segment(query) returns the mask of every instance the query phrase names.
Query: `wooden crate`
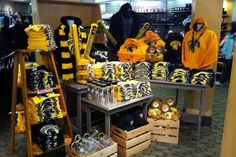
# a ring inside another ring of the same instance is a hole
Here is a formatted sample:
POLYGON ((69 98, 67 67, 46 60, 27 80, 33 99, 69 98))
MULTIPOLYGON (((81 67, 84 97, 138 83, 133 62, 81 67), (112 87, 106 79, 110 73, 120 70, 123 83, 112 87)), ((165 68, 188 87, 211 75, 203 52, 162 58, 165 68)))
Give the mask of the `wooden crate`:
POLYGON ((151 118, 148 118, 148 121, 151 126, 152 137, 152 141, 164 142, 169 143, 178 144, 179 134, 180 121, 166 120, 155 120, 151 118))
POLYGON ((151 143, 151 130, 150 125, 146 125, 138 128, 131 131, 125 131, 113 125, 112 126, 111 128, 112 134, 111 136, 115 142, 118 143, 118 154, 123 157, 129 157, 142 151, 143 150, 148 148, 151 143))
POLYGON ((117 143, 114 143, 114 144, 106 148, 92 154, 88 156, 82 156, 77 153, 72 149, 71 148, 70 146, 66 146, 66 157, 116 157, 118 156, 117 152, 118 148, 117 143))

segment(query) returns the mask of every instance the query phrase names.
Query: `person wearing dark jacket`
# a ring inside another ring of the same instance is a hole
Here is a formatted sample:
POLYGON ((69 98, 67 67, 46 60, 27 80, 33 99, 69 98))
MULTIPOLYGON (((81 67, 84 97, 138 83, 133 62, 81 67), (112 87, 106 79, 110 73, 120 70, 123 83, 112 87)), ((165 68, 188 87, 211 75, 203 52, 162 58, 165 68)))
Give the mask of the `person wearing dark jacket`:
MULTIPOLYGON (((117 44, 115 48, 113 46, 113 53, 117 58, 116 53, 119 49, 119 48, 124 42, 127 38, 133 38, 138 34, 139 30, 139 22, 138 15, 133 11, 131 6, 129 3, 125 3, 125 4, 121 6, 120 10, 111 17, 110 25, 109 30, 110 32, 117 41, 117 44)), ((111 43, 108 44, 111 46, 111 43)))

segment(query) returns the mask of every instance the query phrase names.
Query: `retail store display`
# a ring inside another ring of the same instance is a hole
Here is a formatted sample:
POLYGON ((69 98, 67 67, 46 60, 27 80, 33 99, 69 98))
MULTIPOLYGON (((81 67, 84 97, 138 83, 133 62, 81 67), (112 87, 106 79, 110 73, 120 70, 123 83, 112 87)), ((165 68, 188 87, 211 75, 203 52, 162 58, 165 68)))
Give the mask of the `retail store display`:
POLYGON ((78 27, 82 24, 81 19, 76 17, 70 16, 64 16, 60 18, 61 23, 55 31, 54 34, 56 44, 58 47, 56 51, 56 57, 58 64, 58 68, 60 76, 62 79, 63 80, 67 80, 74 79, 75 77, 75 70, 76 72, 75 65, 75 59, 74 54, 72 54, 69 48, 69 46, 72 46, 70 42, 70 44, 67 42, 71 39, 73 39, 72 34, 72 29, 71 25, 69 25, 67 21, 73 21, 74 24, 78 27))
POLYGON ((33 142, 37 143, 42 150, 45 151, 50 150, 57 147, 62 145, 64 142, 63 132, 61 128, 54 124, 50 124, 44 123, 46 124, 39 124, 34 126, 33 125, 31 129, 32 133, 32 138, 33 142))
POLYGON ((28 38, 28 49, 41 49, 47 51, 51 49, 55 49, 56 48, 56 44, 54 40, 53 35, 51 31, 51 29, 49 25, 31 25, 25 29, 26 34, 27 32, 28 38))
POLYGON ((183 41, 182 58, 182 62, 184 66, 189 68, 192 69, 210 69, 212 64, 216 62, 218 58, 218 42, 217 37, 215 32, 209 29, 206 20, 203 18, 198 18, 194 21, 193 21, 190 27, 191 30, 188 32, 186 34, 183 41))
POLYGON ((59 98, 60 94, 50 93, 45 93, 47 94, 38 95, 31 97, 29 97, 29 101, 28 102, 29 106, 30 120, 31 124, 36 124, 42 122, 44 122, 48 120, 58 118, 62 118, 62 112, 60 106, 58 96, 59 98))
MULTIPOLYGON (((41 56, 44 64, 44 66, 39 66, 36 64, 30 64, 31 66, 26 66, 25 59, 28 54, 35 54, 36 50, 22 49, 24 50, 17 50, 14 58, 13 81, 12 110, 11 112, 14 113, 17 111, 23 111, 25 119, 25 129, 27 140, 27 147, 28 157, 31 157, 35 155, 42 155, 45 151, 52 150, 65 145, 71 142, 72 132, 66 107, 55 64, 53 55, 51 51, 37 50, 41 56), (20 87, 22 92, 23 108, 16 107, 17 101, 17 88, 19 84, 17 84, 18 72, 20 68, 21 74, 19 78, 21 81, 20 87), (51 122, 51 120, 60 123, 63 131, 62 133, 61 129, 56 126, 54 122, 51 122), (30 130, 37 126, 40 126, 34 131, 30 130)), ((12 153, 14 149, 14 145, 15 129, 15 114, 11 114, 11 121, 10 144, 10 149, 12 153)))
POLYGON ((129 157, 138 153, 146 149, 150 146, 151 142, 151 129, 149 125, 150 124, 148 124, 141 127, 139 127, 130 131, 124 130, 114 125, 111 128, 112 134, 111 136, 114 141, 117 142, 118 146, 118 152, 119 156, 125 157, 129 157))
POLYGON ((137 79, 148 79, 146 80, 150 79, 151 75, 151 63, 147 62, 141 62, 137 63, 133 65, 134 67, 134 78, 137 79))
POLYGON ((131 131, 140 127, 144 126, 148 124, 147 120, 145 120, 143 111, 139 108, 135 108, 129 112, 120 113, 115 115, 112 120, 112 124, 119 128, 123 130, 130 131, 131 131))
POLYGON ((115 71, 117 79, 117 81, 124 81, 133 80, 134 75, 133 74, 133 70, 132 63, 128 62, 111 62, 115 64, 116 70, 115 68, 116 72, 115 71))
POLYGON ((151 126, 151 137, 152 141, 163 142, 167 143, 178 144, 179 140, 179 134, 180 122, 179 120, 175 121, 171 120, 164 120, 158 119, 148 118, 148 121, 151 126))
POLYGON ((130 62, 135 63, 139 61, 145 61, 146 59, 146 51, 148 46, 144 43, 142 41, 131 38, 129 38, 125 40, 124 44, 122 44, 118 52, 117 51, 117 55, 120 61, 125 62, 130 62))
POLYGON ((178 108, 176 107, 176 103, 174 98, 167 98, 162 101, 160 99, 156 98, 152 101, 152 102, 150 106, 149 107, 148 111, 148 115, 150 118, 157 119, 168 120, 172 120, 176 121, 179 120, 180 116, 180 112, 178 108))
POLYGON ((173 143, 177 144, 178 142, 179 133, 180 121, 180 112, 177 106, 175 98, 166 98, 162 100, 158 98, 155 98, 150 105, 148 111, 148 121, 151 126, 152 134, 152 141, 157 141, 162 142, 173 143))
POLYGON ((89 132, 90 133, 85 133, 82 137, 78 134, 79 135, 76 135, 73 141, 70 146, 78 155, 84 156, 88 156, 93 154, 101 150, 113 145, 114 143, 112 139, 108 136, 103 133, 98 131, 98 130, 95 129, 89 132))
POLYGON ((213 87, 214 85, 215 79, 215 75, 213 71, 211 70, 199 71, 201 70, 191 70, 191 84, 206 85, 210 85, 208 86, 213 87))
POLYGON ((170 78, 171 82, 178 83, 182 83, 184 84, 189 83, 190 78, 190 74, 189 69, 182 67, 174 67, 174 69, 172 73, 171 72, 171 76, 170 78))
POLYGON ((148 47, 146 51, 146 60, 151 61, 163 61, 164 57, 163 59, 164 56, 165 42, 161 39, 159 35, 151 31, 147 31, 145 35, 146 36, 143 36, 140 40, 145 43, 148 47))
POLYGON ((94 80, 88 83, 88 99, 92 101, 96 102, 101 105, 107 105, 111 103, 113 103, 120 102, 142 97, 151 95, 152 92, 151 87, 149 82, 144 82, 132 80, 133 81, 119 82, 110 82, 106 80, 94 80))
POLYGON ((114 37, 117 41, 117 46, 115 49, 115 53, 124 42, 127 38, 133 38, 138 34, 139 30, 139 19, 137 15, 133 10, 132 12, 132 8, 130 4, 131 3, 126 3, 121 6, 120 10, 111 17, 109 30, 114 37))
POLYGON ((164 61, 166 61, 172 63, 181 64, 181 57, 182 45, 183 37, 180 33, 176 32, 172 32, 174 33, 169 33, 167 39, 165 49, 166 47, 166 51, 164 55, 164 61))
POLYGON ((27 87, 32 90, 40 90, 54 87, 55 86, 55 82, 53 74, 46 69, 46 67, 42 66, 40 67, 39 67, 32 69, 26 71, 27 79, 27 87))
POLYGON ((154 64, 152 70, 151 78, 154 80, 158 80, 167 81, 169 80, 169 68, 170 64, 167 62, 158 62, 154 64))
POLYGON ((101 132, 99 132, 95 129, 87 133, 86 132, 83 136, 77 135, 76 135, 70 146, 66 146, 66 153, 68 157, 79 157, 83 156, 90 157, 97 157, 101 156, 106 157, 110 157, 112 156, 117 157, 117 144, 108 136, 101 132))

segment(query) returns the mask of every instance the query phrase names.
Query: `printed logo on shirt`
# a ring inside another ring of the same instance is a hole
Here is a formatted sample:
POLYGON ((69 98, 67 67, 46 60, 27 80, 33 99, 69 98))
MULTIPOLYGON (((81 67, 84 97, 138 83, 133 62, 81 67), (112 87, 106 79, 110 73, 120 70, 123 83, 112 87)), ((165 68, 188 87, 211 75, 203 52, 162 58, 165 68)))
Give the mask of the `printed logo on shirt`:
POLYGON ((137 50, 137 46, 133 44, 131 45, 129 45, 124 48, 127 49, 128 52, 133 52, 136 48, 137 50))
POLYGON ((175 40, 171 42, 170 45, 172 48, 172 50, 179 50, 179 49, 181 46, 181 42, 177 40, 175 40))
POLYGON ((190 51, 194 53, 195 49, 195 47, 198 48, 200 47, 200 44, 199 39, 194 39, 196 40, 192 40, 188 42, 188 46, 189 50, 190 51))

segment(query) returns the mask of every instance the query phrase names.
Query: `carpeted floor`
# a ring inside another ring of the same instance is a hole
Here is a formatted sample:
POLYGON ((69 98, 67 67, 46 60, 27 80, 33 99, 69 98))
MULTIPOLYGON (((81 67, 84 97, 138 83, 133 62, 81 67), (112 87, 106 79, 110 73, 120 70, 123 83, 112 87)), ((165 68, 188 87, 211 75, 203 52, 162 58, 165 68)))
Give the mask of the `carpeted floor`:
MULTIPOLYGON (((150 148, 134 156, 137 157, 218 157, 220 152, 221 141, 223 129, 225 112, 227 101, 228 87, 216 87, 215 92, 214 106, 211 126, 203 126, 201 132, 201 137, 200 141, 196 141, 197 131, 197 125, 191 124, 187 124, 181 123, 179 142, 179 144, 171 144, 155 142, 151 144, 150 148)), ((4 116, 0 115, 0 157, 10 157, 9 150, 9 123, 10 121, 8 116, 4 116)), ((24 134, 20 134, 16 136, 15 153, 11 157, 27 157, 26 140, 24 134)), ((161 97, 175 96, 175 92, 173 90, 154 88, 153 92, 155 96, 161 97)), ((65 155, 64 150, 58 150, 58 151, 47 154, 44 156, 51 156, 64 157, 65 155)), ((183 108, 183 91, 180 91, 180 107, 183 108)))

